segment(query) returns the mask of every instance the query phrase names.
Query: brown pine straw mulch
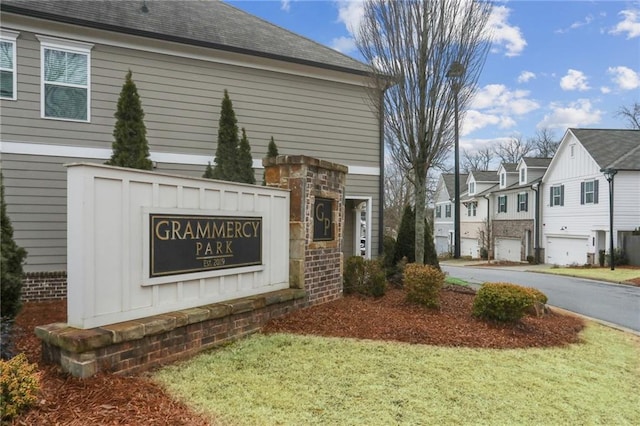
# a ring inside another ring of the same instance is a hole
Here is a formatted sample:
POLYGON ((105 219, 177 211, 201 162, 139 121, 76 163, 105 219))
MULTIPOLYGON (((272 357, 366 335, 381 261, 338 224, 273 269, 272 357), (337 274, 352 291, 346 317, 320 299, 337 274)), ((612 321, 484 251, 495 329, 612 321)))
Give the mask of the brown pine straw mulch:
MULTIPOLYGON (((403 290, 391 288, 384 297, 377 299, 350 296, 328 303, 301 310, 270 322, 263 331, 267 333, 280 332, 407 342, 417 344, 505 349, 513 348, 561 346, 581 341, 578 334, 584 327, 583 321, 577 317, 552 312, 543 318, 528 316, 516 325, 503 325, 488 323, 474 318, 470 315, 474 291, 451 287, 441 291, 441 307, 437 310, 427 310, 405 302, 403 290)), ((145 374, 128 377, 103 374, 83 380, 70 377, 55 366, 42 364, 40 343, 32 331, 34 326, 66 321, 66 300, 25 304, 16 322, 23 333, 17 333, 16 348, 19 352, 25 352, 31 362, 38 362, 41 375, 42 392, 37 406, 13 420, 13 425, 208 425, 206 419, 192 412, 184 405, 174 400, 159 386, 154 383, 145 374)))

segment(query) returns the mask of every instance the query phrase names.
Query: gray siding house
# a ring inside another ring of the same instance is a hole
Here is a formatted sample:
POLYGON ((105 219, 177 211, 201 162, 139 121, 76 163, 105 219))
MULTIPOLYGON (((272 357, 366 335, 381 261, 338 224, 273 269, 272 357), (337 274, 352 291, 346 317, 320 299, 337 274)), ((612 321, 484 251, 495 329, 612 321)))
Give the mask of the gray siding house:
POLYGON ((29 253, 25 269, 29 274, 66 270, 66 171, 63 164, 83 161, 102 163, 110 157, 117 100, 127 71, 131 70, 141 98, 151 153, 157 171, 182 175, 201 176, 215 153, 220 106, 225 88, 229 91, 240 127, 245 127, 250 140, 256 173, 262 179, 261 160, 266 154, 269 140, 273 135, 281 154, 303 154, 348 166, 345 255, 361 254, 360 241, 365 240, 366 256, 377 255, 381 239, 382 143, 380 115, 371 107, 366 65, 331 49, 283 29, 219 1, 1 1, 2 91, 0 105, 2 165, 9 215, 13 223, 15 238, 29 253))

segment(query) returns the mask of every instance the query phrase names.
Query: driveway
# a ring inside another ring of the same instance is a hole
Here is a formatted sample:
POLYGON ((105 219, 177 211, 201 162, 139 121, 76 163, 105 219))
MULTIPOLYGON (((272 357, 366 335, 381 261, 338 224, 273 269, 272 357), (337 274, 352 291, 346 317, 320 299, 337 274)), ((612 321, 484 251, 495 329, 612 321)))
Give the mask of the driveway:
POLYGON ((539 289, 548 296, 549 304, 573 312, 640 333, 640 287, 614 284, 605 282, 571 277, 524 271, 520 268, 506 267, 489 267, 455 266, 442 261, 441 268, 453 277, 459 278, 474 284, 480 284, 484 282, 508 282, 539 289))

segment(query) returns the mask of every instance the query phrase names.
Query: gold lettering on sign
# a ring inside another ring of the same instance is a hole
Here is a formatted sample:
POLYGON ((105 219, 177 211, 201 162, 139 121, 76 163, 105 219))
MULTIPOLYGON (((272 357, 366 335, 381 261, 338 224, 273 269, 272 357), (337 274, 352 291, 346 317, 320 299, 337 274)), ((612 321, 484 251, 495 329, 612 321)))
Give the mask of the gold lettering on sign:
POLYGON ((328 234, 329 231, 331 226, 331 222, 330 218, 326 217, 325 218, 324 204, 320 203, 319 202, 316 206, 316 220, 320 221, 323 225, 324 229, 324 235, 328 234))

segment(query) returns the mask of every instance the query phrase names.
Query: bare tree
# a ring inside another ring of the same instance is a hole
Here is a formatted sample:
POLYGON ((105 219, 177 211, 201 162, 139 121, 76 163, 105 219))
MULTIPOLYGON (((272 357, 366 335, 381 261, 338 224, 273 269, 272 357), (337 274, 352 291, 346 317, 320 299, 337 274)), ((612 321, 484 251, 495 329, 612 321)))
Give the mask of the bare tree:
POLYGON ((413 204, 413 193, 405 174, 395 161, 385 161, 384 182, 384 222, 385 232, 392 234, 396 233, 400 224, 404 208, 407 204, 413 204))
POLYGON ((401 1, 369 0, 364 3, 364 14, 356 40, 360 52, 371 66, 374 84, 372 100, 379 111, 384 111, 385 137, 387 146, 413 185, 416 208, 415 226, 416 232, 415 246, 416 262, 424 263, 427 173, 431 167, 442 162, 453 144, 454 97, 457 91, 459 110, 464 110, 476 88, 476 83, 485 61, 490 45, 487 29, 487 22, 492 9, 491 3, 465 0, 409 0, 401 1), (453 86, 446 77, 454 62, 463 73, 453 86))
POLYGON ((640 103, 636 102, 630 107, 623 106, 617 111, 616 116, 620 117, 627 121, 629 128, 637 130, 640 130, 640 103))
POLYGON ((528 142, 536 156, 540 158, 552 158, 559 147, 560 141, 550 129, 545 127, 538 130, 535 136, 528 139, 528 142))
POLYGON ((534 149, 530 141, 524 141, 520 135, 515 135, 504 141, 498 142, 495 148, 495 153, 500 159, 502 163, 517 163, 522 158, 528 155, 534 149))
POLYGON ((472 152, 462 149, 461 162, 461 168, 465 173, 469 173, 471 171, 485 171, 490 169, 490 166, 494 156, 494 152, 492 148, 488 146, 486 146, 474 152, 472 152))

